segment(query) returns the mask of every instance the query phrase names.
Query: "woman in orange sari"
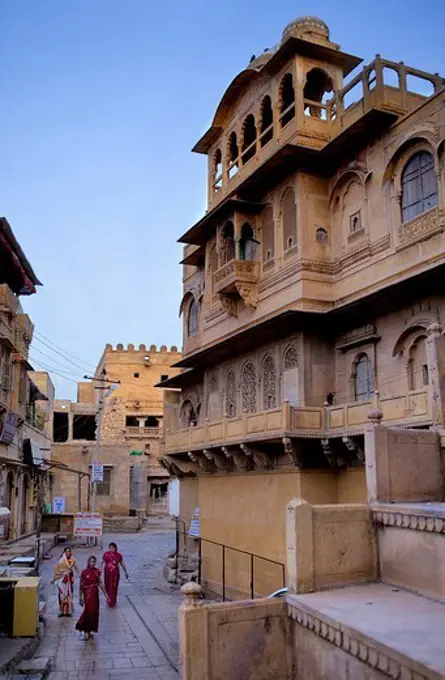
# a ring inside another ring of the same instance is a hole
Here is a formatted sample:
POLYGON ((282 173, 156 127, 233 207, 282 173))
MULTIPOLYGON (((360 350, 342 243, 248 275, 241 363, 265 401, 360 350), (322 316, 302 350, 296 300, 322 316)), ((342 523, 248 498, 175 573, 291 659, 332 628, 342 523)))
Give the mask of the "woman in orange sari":
POLYGON ((73 557, 71 548, 67 546, 64 550, 56 566, 51 583, 58 582, 59 617, 70 617, 73 612, 74 571, 79 572, 76 561, 73 557))
POLYGON ((126 579, 128 579, 128 573, 123 558, 122 554, 118 551, 116 543, 111 542, 108 547, 108 551, 105 552, 102 559, 104 568, 104 579, 105 587, 108 597, 108 603, 110 608, 116 608, 118 590, 120 578, 120 569, 122 568, 125 574, 126 579))

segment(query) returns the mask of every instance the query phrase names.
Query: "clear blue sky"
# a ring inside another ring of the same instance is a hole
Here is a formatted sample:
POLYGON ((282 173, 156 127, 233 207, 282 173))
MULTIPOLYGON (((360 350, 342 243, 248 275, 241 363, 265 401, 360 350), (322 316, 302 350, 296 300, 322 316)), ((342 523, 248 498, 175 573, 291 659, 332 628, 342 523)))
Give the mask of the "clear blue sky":
MULTIPOLYGON (((0 214, 7 217, 44 287, 34 297, 21 299, 40 333, 89 364, 96 364, 106 343, 182 344, 178 310, 181 293, 178 238, 205 210, 206 160, 189 151, 208 125, 219 99, 231 79, 247 64, 251 56, 278 42, 284 25, 296 17, 307 14, 319 16, 329 24, 333 41, 370 62, 376 53, 445 76, 444 0, 315 0, 310 2, 251 0, 202 0, 159 2, 152 0, 0 0, 0 214)), ((74 398, 75 384, 54 375, 59 398, 74 398)), ((75 381, 84 371, 66 363, 75 381)), ((53 366, 55 362, 34 351, 32 355, 53 366)), ((35 348, 52 355, 52 351, 35 342, 35 348)), ((64 365, 64 358, 53 356, 64 365)))

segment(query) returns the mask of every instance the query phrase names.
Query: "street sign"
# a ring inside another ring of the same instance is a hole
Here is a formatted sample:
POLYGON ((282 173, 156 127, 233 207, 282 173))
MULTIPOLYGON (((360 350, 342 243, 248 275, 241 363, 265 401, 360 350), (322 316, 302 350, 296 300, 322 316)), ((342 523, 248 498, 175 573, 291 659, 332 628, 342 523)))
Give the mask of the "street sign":
POLYGON ((91 512, 80 512, 75 515, 74 533, 78 536, 91 537, 100 537, 102 534, 103 522, 101 513, 91 512))
POLYGON ((53 500, 53 514, 62 514, 65 512, 66 502, 66 498, 64 497, 54 497, 53 500))
POLYGON ((93 483, 96 482, 103 482, 103 472, 104 466, 98 462, 97 461, 92 463, 92 476, 91 480, 93 483))

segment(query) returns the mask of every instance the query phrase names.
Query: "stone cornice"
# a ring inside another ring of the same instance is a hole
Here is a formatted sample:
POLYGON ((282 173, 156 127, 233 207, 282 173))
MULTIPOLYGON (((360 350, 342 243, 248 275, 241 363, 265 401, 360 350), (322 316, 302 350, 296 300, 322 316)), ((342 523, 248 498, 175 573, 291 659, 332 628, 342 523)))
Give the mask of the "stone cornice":
POLYGON ((395 506, 394 508, 372 508, 372 518, 374 523, 378 525, 392 527, 443 534, 445 533, 445 506, 444 511, 437 513, 432 510, 410 509, 403 506, 399 507, 395 506))
POLYGON ((388 648, 353 629, 349 629, 338 623, 336 624, 319 613, 308 611, 300 604, 292 601, 292 596, 288 596, 287 600, 289 616, 297 623, 322 638, 328 641, 372 668, 381 672, 384 676, 397 680, 437 680, 438 676, 434 671, 429 671, 423 665, 405 658, 400 653, 394 652, 388 648))

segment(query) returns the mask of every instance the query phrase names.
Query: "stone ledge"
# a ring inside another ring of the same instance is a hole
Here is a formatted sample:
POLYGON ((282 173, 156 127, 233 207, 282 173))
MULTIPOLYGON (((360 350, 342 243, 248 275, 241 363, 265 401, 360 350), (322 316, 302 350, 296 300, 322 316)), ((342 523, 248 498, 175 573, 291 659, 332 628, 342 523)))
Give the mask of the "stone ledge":
POLYGON ((306 628, 387 677, 397 680, 443 680, 445 676, 445 658, 441 636, 445 619, 445 608, 442 604, 381 584, 370 584, 366 586, 338 589, 305 595, 287 594, 288 614, 297 624, 306 628), (425 637, 426 623, 441 628, 436 630, 436 641, 425 637), (376 622, 381 626, 379 640, 371 635, 376 622), (425 641, 427 648, 416 649, 415 640, 425 641), (366 613, 374 603, 371 622, 367 619, 366 613), (424 657, 425 663, 413 656, 415 652, 424 657), (400 595, 400 601, 394 606, 393 598, 400 595), (410 620, 410 630, 406 631, 404 625, 410 620), (405 653, 405 648, 414 653, 412 657, 405 653), (413 635, 412 649, 408 640, 413 635), (434 611, 427 611, 428 606, 434 607, 434 611), (389 639, 394 645, 389 647, 389 639))

